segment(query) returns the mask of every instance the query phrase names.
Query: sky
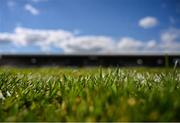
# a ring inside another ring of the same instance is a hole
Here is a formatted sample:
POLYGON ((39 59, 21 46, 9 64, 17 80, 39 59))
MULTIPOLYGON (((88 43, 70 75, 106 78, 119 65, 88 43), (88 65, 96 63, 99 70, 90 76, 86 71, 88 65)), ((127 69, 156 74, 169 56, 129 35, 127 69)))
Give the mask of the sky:
POLYGON ((87 54, 96 54, 100 53, 105 54, 137 53, 180 53, 180 0, 0 0, 0 53, 35 53, 76 54, 87 54))

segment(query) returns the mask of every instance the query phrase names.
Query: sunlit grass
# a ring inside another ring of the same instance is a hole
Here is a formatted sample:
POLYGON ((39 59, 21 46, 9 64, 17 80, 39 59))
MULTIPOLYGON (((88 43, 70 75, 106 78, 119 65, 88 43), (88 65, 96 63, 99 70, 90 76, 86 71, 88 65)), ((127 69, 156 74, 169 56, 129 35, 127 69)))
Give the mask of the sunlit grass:
POLYGON ((14 68, 4 67, 0 69, 0 121, 180 121, 180 69, 168 69, 156 68, 157 69, 144 68, 72 68, 14 68))

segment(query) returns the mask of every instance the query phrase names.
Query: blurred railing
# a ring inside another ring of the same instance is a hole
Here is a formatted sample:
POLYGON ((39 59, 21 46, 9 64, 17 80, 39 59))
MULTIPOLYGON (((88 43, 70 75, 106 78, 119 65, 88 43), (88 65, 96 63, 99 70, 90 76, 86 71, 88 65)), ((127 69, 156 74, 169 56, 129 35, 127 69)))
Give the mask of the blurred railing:
POLYGON ((0 55, 0 66, 9 66, 28 67, 38 66, 36 67, 47 66, 72 66, 82 67, 91 66, 116 67, 126 66, 127 67, 136 66, 140 66, 159 67, 173 67, 176 63, 177 65, 175 66, 179 67, 180 65, 180 55, 29 55, 19 55, 12 55, 5 54, 7 55, 0 55))

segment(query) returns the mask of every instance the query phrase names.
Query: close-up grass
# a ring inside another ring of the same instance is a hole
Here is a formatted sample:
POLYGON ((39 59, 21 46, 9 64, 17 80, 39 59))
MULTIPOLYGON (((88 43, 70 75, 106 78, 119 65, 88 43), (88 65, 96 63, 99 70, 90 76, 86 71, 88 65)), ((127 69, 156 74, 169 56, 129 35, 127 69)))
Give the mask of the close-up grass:
POLYGON ((0 121, 180 121, 180 69, 151 68, 54 68, 24 68, 2 67, 0 69, 0 121))

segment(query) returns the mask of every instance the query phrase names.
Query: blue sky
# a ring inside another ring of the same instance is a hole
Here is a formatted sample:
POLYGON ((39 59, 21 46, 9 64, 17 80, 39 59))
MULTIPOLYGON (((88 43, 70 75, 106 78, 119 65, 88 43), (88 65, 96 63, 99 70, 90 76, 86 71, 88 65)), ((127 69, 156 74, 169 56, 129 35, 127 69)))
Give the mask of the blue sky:
POLYGON ((119 53, 123 52, 136 51, 140 52, 147 51, 149 52, 153 50, 157 52, 180 52, 180 0, 0 0, 0 52, 4 53, 7 52, 23 53, 22 52, 29 53, 33 52, 72 53, 76 52, 81 53, 119 53), (60 30, 64 33, 61 35, 57 30, 60 30), (49 37, 43 35, 41 34, 48 33, 49 37), (19 34, 17 30, 21 30, 19 34), (53 40, 49 39, 53 36, 53 40), (32 41, 29 39, 35 39, 32 41))

